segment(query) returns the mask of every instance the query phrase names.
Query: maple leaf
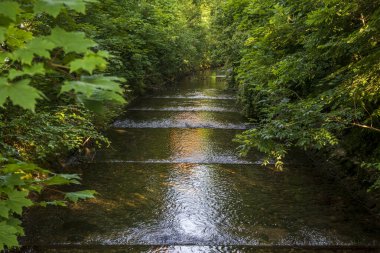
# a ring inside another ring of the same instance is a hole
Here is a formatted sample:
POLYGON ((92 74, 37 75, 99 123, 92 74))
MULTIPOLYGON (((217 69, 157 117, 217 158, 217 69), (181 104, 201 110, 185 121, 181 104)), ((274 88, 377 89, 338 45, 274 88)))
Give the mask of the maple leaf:
POLYGON ((0 78, 0 106, 4 104, 7 98, 10 98, 13 104, 18 105, 25 109, 29 109, 33 111, 35 110, 36 100, 43 98, 43 93, 35 88, 29 85, 30 81, 29 79, 22 80, 14 83, 9 83, 6 78, 0 78))
POLYGON ((57 17, 61 11, 65 6, 77 12, 82 13, 84 14, 86 9, 86 3, 91 2, 97 2, 97 0, 39 0, 35 3, 34 8, 34 12, 39 13, 44 12, 54 17, 57 17))
POLYGON ((102 57, 96 54, 90 54, 85 56, 85 57, 81 59, 77 59, 69 63, 71 73, 80 70, 80 69, 85 70, 91 74, 92 74, 94 70, 98 68, 101 69, 105 69, 107 65, 107 61, 102 57))
POLYGON ((55 47, 63 48, 63 50, 67 53, 73 52, 78 53, 85 53, 89 50, 88 49, 97 45, 93 40, 86 38, 86 37, 85 33, 81 32, 68 32, 62 29, 62 28, 57 27, 52 30, 52 31, 51 35, 46 37, 46 39, 47 39, 53 43, 54 43, 55 47))
POLYGON ((22 63, 30 65, 32 62, 35 55, 38 56, 46 58, 50 58, 50 52, 54 47, 55 49, 55 44, 52 42, 42 37, 38 37, 40 38, 35 38, 31 41, 24 46, 26 47, 17 50, 13 53, 13 57, 11 57, 15 60, 20 60, 22 63))
POLYGON ((4 221, 2 222, 0 222, 0 250, 3 250, 5 245, 9 248, 15 247, 18 246, 17 236, 19 233, 18 234, 18 229, 11 225, 9 225, 4 221))

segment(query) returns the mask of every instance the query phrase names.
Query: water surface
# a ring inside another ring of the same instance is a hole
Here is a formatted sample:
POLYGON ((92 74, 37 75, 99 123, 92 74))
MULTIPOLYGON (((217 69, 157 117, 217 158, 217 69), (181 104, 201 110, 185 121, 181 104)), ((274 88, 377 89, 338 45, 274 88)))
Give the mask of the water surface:
POLYGON ((275 171, 272 166, 264 167, 260 165, 263 155, 253 150, 247 158, 239 157, 236 152, 237 144, 231 141, 235 135, 252 126, 238 112, 233 93, 227 90, 224 82, 211 77, 208 73, 188 78, 172 88, 139 100, 121 117, 106 134, 112 142, 111 148, 98 151, 93 160, 79 168, 83 175, 83 188, 94 189, 99 192, 98 198, 66 208, 48 208, 31 211, 25 244, 39 246, 42 252, 291 252, 375 252, 379 243, 379 230, 372 222, 373 218, 349 198, 346 193, 333 182, 326 179, 304 155, 293 155, 286 164, 284 172, 275 171))

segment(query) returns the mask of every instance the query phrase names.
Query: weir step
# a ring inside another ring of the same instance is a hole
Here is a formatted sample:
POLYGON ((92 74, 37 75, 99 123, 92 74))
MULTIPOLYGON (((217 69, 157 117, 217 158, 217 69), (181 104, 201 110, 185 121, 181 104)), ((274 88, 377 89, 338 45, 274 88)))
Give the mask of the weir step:
POLYGON ((133 253, 137 252, 142 253, 212 253, 217 252, 224 253, 222 252, 235 253, 315 253, 376 253, 380 252, 380 248, 376 247, 346 246, 304 246, 300 247, 288 246, 195 246, 191 245, 179 246, 156 246, 134 245, 123 245, 119 246, 109 245, 92 245, 88 246, 68 245, 63 246, 45 247, 34 247, 24 248, 23 252, 34 253, 44 252, 49 253, 90 253, 125 253, 123 252, 133 253))

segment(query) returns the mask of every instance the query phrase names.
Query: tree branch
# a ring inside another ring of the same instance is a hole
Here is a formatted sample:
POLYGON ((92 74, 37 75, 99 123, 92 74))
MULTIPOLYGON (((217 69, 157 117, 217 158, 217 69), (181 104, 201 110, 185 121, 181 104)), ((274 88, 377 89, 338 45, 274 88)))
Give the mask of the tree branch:
POLYGON ((378 128, 377 128, 370 126, 360 124, 356 123, 351 123, 351 125, 352 125, 363 128, 371 130, 378 132, 380 132, 380 129, 378 128))

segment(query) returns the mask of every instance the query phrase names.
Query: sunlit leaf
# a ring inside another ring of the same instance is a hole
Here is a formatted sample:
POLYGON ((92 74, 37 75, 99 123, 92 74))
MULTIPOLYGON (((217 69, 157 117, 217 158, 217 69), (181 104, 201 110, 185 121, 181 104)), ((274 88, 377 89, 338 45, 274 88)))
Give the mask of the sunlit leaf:
POLYGON ((51 35, 46 37, 46 39, 53 43, 54 43, 54 47, 63 48, 63 50, 67 53, 73 52, 78 53, 86 53, 88 49, 97 45, 94 41, 86 37, 85 33, 81 32, 68 32, 60 28, 56 27, 52 31, 51 35))
POLYGON ((69 63, 70 68, 70 72, 74 72, 83 69, 81 70, 85 70, 89 73, 92 74, 95 69, 105 69, 107 65, 107 61, 102 57, 96 54, 90 54, 81 59, 77 59, 69 63))

